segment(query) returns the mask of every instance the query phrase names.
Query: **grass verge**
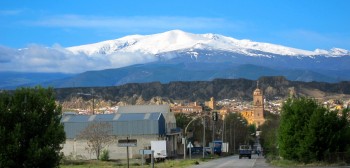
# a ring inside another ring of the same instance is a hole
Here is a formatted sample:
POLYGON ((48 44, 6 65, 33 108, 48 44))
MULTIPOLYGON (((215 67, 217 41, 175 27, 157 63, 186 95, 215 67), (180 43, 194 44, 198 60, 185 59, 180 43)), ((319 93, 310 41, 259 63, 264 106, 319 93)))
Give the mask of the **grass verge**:
POLYGON ((271 159, 270 164, 277 167, 333 167, 344 166, 347 164, 345 163, 335 163, 331 164, 326 162, 317 162, 309 163, 307 164, 294 161, 279 159, 281 160, 272 160, 271 159))
MULTIPOLYGON (((73 161, 66 161, 59 166, 62 168, 87 168, 85 167, 92 168, 123 168, 127 167, 127 164, 125 160, 108 161, 88 160, 83 160, 77 161, 71 160, 73 161)), ((180 159, 176 159, 178 160, 167 160, 163 162, 161 162, 155 163, 155 168, 185 168, 189 167, 193 165, 199 164, 203 162, 205 162, 209 159, 190 159, 192 160, 186 159, 187 160, 180 159)), ((135 168, 141 168, 142 166, 140 160, 131 160, 129 164, 130 164, 130 167, 135 168)), ((148 168, 152 166, 149 164, 144 164, 144 168, 148 168)))

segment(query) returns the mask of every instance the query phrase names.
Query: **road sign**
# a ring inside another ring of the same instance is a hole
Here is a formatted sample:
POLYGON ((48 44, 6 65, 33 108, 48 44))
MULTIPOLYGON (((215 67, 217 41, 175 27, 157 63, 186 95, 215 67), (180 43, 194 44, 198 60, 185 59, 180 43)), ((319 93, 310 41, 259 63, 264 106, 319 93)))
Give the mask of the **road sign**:
POLYGON ((122 139, 118 140, 118 147, 136 147, 137 145, 137 139, 122 139))
POLYGON ((152 154, 152 150, 140 149, 139 152, 139 154, 145 155, 148 154, 152 154))
POLYGON ((193 148, 193 146, 191 142, 189 142, 189 145, 188 143, 187 148, 193 148))

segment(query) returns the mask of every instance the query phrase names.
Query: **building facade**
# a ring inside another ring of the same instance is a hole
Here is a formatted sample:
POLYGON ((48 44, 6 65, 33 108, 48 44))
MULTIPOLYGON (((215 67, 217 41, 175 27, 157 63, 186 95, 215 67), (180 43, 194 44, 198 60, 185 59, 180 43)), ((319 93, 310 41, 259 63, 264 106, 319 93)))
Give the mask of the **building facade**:
POLYGON ((201 105, 200 107, 197 103, 198 102, 192 102, 194 103, 189 103, 185 105, 182 104, 178 104, 171 107, 171 112, 176 113, 184 113, 188 114, 197 113, 202 113, 203 110, 201 105))
POLYGON ((167 156, 170 157, 177 155, 177 146, 179 137, 181 133, 180 130, 176 130, 176 123, 175 116, 170 111, 169 106, 154 106, 133 106, 121 108, 119 112, 112 114, 82 115, 68 114, 63 116, 61 120, 63 124, 66 135, 66 141, 62 150, 65 156, 71 156, 83 159, 96 159, 95 153, 87 151, 87 141, 79 138, 79 134, 90 125, 88 124, 102 122, 110 124, 112 127, 111 134, 115 137, 115 141, 108 145, 106 148, 109 152, 110 159, 125 159, 127 154, 125 147, 118 147, 118 140, 128 138, 137 140, 137 147, 129 147, 129 158, 138 158, 142 156, 138 153, 140 149, 150 149, 151 145, 151 141, 165 140, 167 145, 167 156))

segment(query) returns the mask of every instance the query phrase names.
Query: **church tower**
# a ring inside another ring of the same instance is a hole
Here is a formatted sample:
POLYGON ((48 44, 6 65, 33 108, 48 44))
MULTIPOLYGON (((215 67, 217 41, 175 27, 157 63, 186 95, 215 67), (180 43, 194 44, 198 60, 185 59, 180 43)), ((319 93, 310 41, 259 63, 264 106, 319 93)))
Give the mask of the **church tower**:
POLYGON ((216 108, 215 104, 216 104, 213 96, 212 98, 211 96, 210 101, 206 101, 205 103, 205 107, 206 106, 213 110, 216 108))
POLYGON ((257 88, 254 90, 253 95, 253 103, 254 121, 255 125, 258 127, 263 124, 265 120, 264 117, 264 103, 263 94, 261 90, 259 88, 259 82, 257 82, 257 88))

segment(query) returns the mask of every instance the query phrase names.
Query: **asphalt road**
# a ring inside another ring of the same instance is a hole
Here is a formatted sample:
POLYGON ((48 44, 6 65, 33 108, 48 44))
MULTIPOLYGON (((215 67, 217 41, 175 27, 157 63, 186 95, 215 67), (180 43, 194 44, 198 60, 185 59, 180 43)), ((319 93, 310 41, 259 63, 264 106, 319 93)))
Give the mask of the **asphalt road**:
POLYGON ((271 166, 265 162, 265 160, 262 156, 252 155, 252 157, 251 159, 245 158, 239 159, 237 154, 234 156, 226 157, 218 159, 213 160, 208 162, 202 162, 198 165, 193 166, 190 168, 272 168, 272 166, 271 166))

